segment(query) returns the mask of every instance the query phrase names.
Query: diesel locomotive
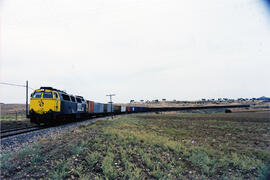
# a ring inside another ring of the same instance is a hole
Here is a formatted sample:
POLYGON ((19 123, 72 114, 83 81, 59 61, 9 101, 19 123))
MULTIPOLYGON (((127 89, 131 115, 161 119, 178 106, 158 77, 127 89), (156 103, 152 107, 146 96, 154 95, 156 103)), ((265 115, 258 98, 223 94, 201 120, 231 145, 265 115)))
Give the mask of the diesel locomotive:
POLYGON ((134 107, 118 106, 110 104, 105 104, 92 101, 86 100, 81 96, 76 96, 72 95, 60 90, 49 87, 41 87, 36 90, 31 94, 30 103, 30 107, 29 118, 32 123, 41 124, 41 123, 46 124, 50 124, 61 121, 70 120, 76 120, 85 118, 89 118, 95 116, 102 116, 116 114, 136 112, 146 112, 148 108, 144 107, 134 107))

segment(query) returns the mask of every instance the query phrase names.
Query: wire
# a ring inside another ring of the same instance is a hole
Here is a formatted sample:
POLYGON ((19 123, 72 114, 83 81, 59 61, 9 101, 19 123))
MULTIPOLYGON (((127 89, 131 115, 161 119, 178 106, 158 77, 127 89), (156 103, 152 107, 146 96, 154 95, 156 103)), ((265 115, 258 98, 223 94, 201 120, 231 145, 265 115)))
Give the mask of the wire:
MULTIPOLYGON (((0 82, 0 84, 5 85, 15 86, 20 87, 26 87, 26 85, 22 85, 14 84, 10 83, 0 82)), ((28 88, 34 90, 34 89, 28 86, 28 88)))

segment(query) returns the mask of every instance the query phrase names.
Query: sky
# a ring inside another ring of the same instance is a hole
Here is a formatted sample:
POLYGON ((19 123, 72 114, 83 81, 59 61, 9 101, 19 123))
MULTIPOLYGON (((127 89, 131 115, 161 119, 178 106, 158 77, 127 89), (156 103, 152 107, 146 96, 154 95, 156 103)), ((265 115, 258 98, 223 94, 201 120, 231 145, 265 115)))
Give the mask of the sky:
MULTIPOLYGON (((37 89, 41 86, 51 86, 75 95, 81 95, 86 99, 102 102, 109 102, 108 93, 115 93, 114 102, 128 102, 132 99, 137 101, 142 100, 164 99, 171 100, 198 100, 202 98, 217 98, 224 97, 229 98, 270 96, 270 50, 270 9, 265 0, 149 0, 27 0, 0 0, 0 82, 24 84, 27 79, 31 88, 37 89)), ((0 102, 9 103, 25 103, 25 88, 10 86, 0 84, 0 102)))

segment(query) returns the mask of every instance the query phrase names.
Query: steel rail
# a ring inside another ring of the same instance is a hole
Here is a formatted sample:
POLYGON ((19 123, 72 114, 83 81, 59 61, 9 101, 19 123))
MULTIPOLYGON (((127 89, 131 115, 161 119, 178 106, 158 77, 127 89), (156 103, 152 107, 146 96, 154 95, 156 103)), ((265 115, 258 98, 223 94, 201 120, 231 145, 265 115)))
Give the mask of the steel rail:
POLYGON ((2 139, 13 136, 21 134, 25 134, 25 133, 37 131, 45 128, 37 127, 30 127, 32 128, 27 128, 19 130, 12 131, 3 133, 1 131, 1 136, 0 138, 2 139))
POLYGON ((1 130, 0 132, 1 134, 6 133, 17 131, 26 129, 38 127, 39 126, 28 126, 30 127, 16 128, 4 130, 1 130))

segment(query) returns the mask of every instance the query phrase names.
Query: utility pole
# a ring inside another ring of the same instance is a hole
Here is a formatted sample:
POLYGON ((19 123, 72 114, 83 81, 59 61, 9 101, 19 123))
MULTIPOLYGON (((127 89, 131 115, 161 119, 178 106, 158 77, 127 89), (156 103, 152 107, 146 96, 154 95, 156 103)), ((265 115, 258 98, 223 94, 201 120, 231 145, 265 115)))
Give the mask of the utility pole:
MULTIPOLYGON (((112 109, 112 104, 113 104, 112 100, 112 96, 115 96, 115 94, 110 94, 105 96, 110 96, 110 102, 109 102, 111 105, 111 114, 113 114, 112 109)), ((113 117, 113 116, 112 115, 112 117, 113 117)))
POLYGON ((28 79, 26 82, 26 117, 28 117, 28 79))

